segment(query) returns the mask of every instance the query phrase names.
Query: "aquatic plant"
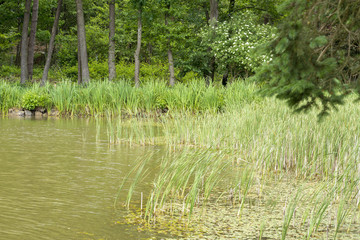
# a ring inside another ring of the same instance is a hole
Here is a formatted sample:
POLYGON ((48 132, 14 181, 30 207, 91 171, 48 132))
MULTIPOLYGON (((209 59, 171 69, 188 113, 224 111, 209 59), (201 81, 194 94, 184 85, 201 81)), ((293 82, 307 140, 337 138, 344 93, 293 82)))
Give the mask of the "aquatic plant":
MULTIPOLYGON (((228 108, 224 111, 216 114, 209 112, 195 115, 190 112, 177 113, 161 116, 158 120, 161 124, 162 134, 146 133, 142 125, 145 121, 133 118, 127 126, 133 131, 132 136, 123 138, 138 144, 165 144, 175 153, 164 162, 159 174, 154 181, 154 189, 148 196, 146 215, 147 221, 152 220, 162 214, 178 214, 190 217, 195 209, 202 208, 208 201, 204 196, 204 187, 200 179, 206 180, 211 166, 222 166, 226 163, 226 172, 233 171, 237 173, 228 178, 216 167, 213 177, 220 182, 229 179, 226 187, 213 180, 214 187, 210 187, 207 196, 218 198, 227 194, 233 205, 237 210, 233 217, 242 216, 249 193, 261 195, 263 184, 281 182, 283 178, 292 178, 312 183, 316 182, 318 187, 305 188, 300 185, 293 188, 298 193, 288 200, 284 209, 283 222, 280 230, 282 239, 286 239, 293 228, 299 228, 303 233, 300 238, 310 239, 325 234, 336 238, 342 227, 349 222, 349 216, 359 215, 354 210, 358 208, 360 167, 359 168, 360 144, 358 135, 360 127, 358 121, 360 109, 357 104, 352 103, 353 97, 349 97, 347 104, 325 121, 319 122, 315 111, 304 114, 293 115, 285 104, 272 98, 246 103, 239 107, 228 108), (219 157, 211 157, 211 162, 202 160, 205 153, 219 157), (331 224, 334 219, 336 224, 331 224)), ((261 235, 266 236, 266 229, 261 229, 261 235)), ((122 120, 122 127, 128 120, 122 120)), ((285 203, 284 199, 280 202, 285 203)))
POLYGON ((30 91, 35 94, 46 93, 49 97, 49 107, 54 106, 61 114, 70 116, 79 115, 104 115, 109 111, 113 116, 120 115, 124 112, 130 115, 136 115, 140 113, 144 113, 144 115, 156 115, 160 112, 176 113, 185 112, 197 113, 202 112, 207 112, 216 113, 226 108, 231 108, 239 99, 239 104, 242 102, 250 102, 260 97, 255 97, 256 84, 241 81, 226 89, 220 86, 207 86, 204 80, 190 81, 184 84, 178 84, 174 87, 168 87, 164 81, 157 79, 149 79, 142 84, 140 88, 135 88, 129 80, 124 79, 116 82, 100 81, 94 81, 85 86, 80 86, 68 80, 64 80, 55 84, 47 84, 42 88, 36 83, 31 86, 25 87, 4 81, 0 81, 0 109, 5 113, 12 107, 21 106, 21 100, 26 92, 30 91), (241 93, 236 96, 236 92, 241 93))

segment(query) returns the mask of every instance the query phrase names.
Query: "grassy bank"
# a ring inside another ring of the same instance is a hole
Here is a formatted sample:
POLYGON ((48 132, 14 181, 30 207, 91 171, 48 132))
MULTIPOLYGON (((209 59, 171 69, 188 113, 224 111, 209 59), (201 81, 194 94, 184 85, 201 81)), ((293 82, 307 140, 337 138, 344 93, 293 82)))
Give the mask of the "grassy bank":
MULTIPOLYGON (((236 82, 225 88, 221 86, 206 86, 203 81, 195 81, 169 88, 163 81, 147 81, 138 88, 134 88, 130 81, 93 82, 86 87, 79 86, 68 81, 60 82, 55 85, 49 84, 42 88, 36 84, 26 87, 4 81, 0 82, 0 109, 5 115, 9 108, 40 104, 49 109, 56 108, 65 116, 94 115, 99 134, 102 121, 106 121, 108 144, 125 142, 131 145, 167 145, 170 151, 161 161, 151 192, 138 203, 138 212, 130 217, 132 221, 153 229, 156 224, 165 224, 167 229, 177 231, 184 226, 191 228, 190 222, 203 227, 195 234, 212 239, 216 237, 239 238, 305 239, 349 238, 355 236, 360 226, 359 212, 360 146, 360 106, 353 101, 356 97, 349 96, 346 104, 319 123, 316 108, 305 114, 293 114, 286 104, 273 98, 262 98, 257 93, 258 88, 255 84, 242 81, 236 82), (156 121, 152 118, 113 118, 122 114, 146 116, 157 115, 156 121), (170 226, 166 224, 174 219, 183 219, 182 225, 170 226), (238 229, 243 229, 248 221, 247 233, 240 233, 238 229), (216 234, 228 231, 225 236, 216 234)), ((137 185, 146 175, 150 157, 146 156, 137 163, 134 169, 124 181, 123 187, 128 190, 126 196, 119 196, 119 201, 124 200, 129 208, 137 185)))
POLYGON ((211 149, 225 152, 234 157, 233 162, 240 164, 255 164, 261 173, 293 173, 297 178, 306 179, 330 179, 350 169, 357 169, 360 155, 360 143, 359 139, 360 127, 358 120, 360 116, 360 106, 352 101, 351 96, 345 105, 337 111, 332 112, 330 117, 326 118, 319 122, 318 111, 314 110, 305 114, 295 114, 282 102, 273 98, 269 98, 258 101, 252 101, 245 104, 235 104, 223 111, 215 114, 211 111, 195 115, 190 112, 175 112, 171 117, 164 115, 158 119, 163 133, 159 136, 158 131, 152 133, 151 129, 154 123, 135 120, 125 121, 120 119, 109 121, 108 125, 111 142, 127 141, 136 144, 144 145, 151 144, 166 144, 170 149, 175 150, 190 146, 199 149, 211 149))
POLYGON ((172 88, 168 87, 165 81, 153 80, 149 80, 142 84, 140 88, 133 87, 133 84, 125 80, 114 82, 102 81, 104 82, 91 82, 87 87, 83 87, 69 81, 63 81, 56 84, 48 84, 44 87, 40 87, 39 84, 34 84, 28 87, 24 87, 18 84, 4 81, 0 81, 0 111, 5 115, 11 107, 26 108, 29 104, 49 108, 56 108, 63 115, 73 116, 80 115, 103 115, 107 114, 116 115, 123 113, 131 114, 165 112, 173 113, 178 112, 217 112, 237 107, 242 104, 261 99, 254 93, 257 89, 256 85, 252 83, 247 83, 240 81, 233 84, 226 88, 219 86, 211 86, 207 87, 204 81, 193 81, 186 84, 179 84, 172 88))
MULTIPOLYGON (((360 143, 359 139, 360 127, 358 120, 360 116, 360 106, 352 101, 356 98, 349 97, 346 104, 319 123, 316 109, 306 114, 293 114, 285 103, 271 98, 235 105, 215 114, 208 112, 197 115, 189 113, 174 113, 172 117, 162 116, 160 122, 162 131, 150 131, 153 123, 116 120, 108 122, 109 138, 114 142, 126 141, 131 144, 166 144, 172 151, 164 157, 152 191, 144 200, 142 216, 152 229, 154 223, 167 222, 182 215, 186 219, 194 213, 191 221, 199 220, 195 225, 203 226, 203 221, 214 222, 198 232, 206 238, 206 232, 227 231, 230 225, 234 232, 227 232, 226 238, 242 238, 260 236, 277 239, 322 239, 351 238, 360 226, 359 216, 360 143), (249 220, 251 222, 248 236, 240 231, 249 220), (215 218, 227 220, 227 224, 218 223, 215 218), (126 127, 127 135, 123 135, 126 127)), ((129 179, 141 179, 146 170, 140 163, 129 179)), ((138 180, 134 180, 129 194, 137 194, 133 191, 138 180)), ((128 206, 131 198, 125 199, 128 206)))

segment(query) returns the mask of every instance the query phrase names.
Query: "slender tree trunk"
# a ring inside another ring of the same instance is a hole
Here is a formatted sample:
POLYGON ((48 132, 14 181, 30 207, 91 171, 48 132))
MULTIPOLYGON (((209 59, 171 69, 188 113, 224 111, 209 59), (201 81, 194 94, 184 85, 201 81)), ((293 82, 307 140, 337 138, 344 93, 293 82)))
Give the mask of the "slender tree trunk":
MULTIPOLYGON (((216 29, 219 11, 218 13, 218 0, 210 0, 210 15, 209 24, 212 28, 214 38, 215 37, 216 31, 216 29)), ((210 67, 210 73, 208 77, 206 79, 208 86, 210 83, 210 79, 213 83, 214 82, 216 67, 216 61, 215 56, 212 56, 209 63, 210 67)))
POLYGON ((44 86, 48 78, 48 73, 50 68, 52 56, 54 48, 55 39, 59 22, 61 9, 62 1, 63 0, 58 0, 57 10, 56 13, 54 23, 52 28, 51 37, 49 45, 47 57, 44 69, 42 78, 41 85, 44 86))
POLYGON ((36 34, 38 18, 39 0, 33 0, 33 6, 31 20, 31 27, 29 40, 28 59, 28 79, 31 80, 32 80, 33 75, 34 55, 34 51, 36 38, 36 34))
MULTIPOLYGON (((78 39, 77 44, 77 50, 78 66, 78 85, 82 84, 82 72, 81 65, 82 67, 81 60, 80 46, 80 42, 78 39)), ((81 28, 79 27, 79 23, 77 20, 77 29, 81 28)), ((79 31, 78 34, 79 36, 79 31)))
POLYGON ((80 47, 80 53, 81 63, 77 63, 81 65, 81 76, 82 84, 88 84, 90 80, 90 76, 89 71, 88 62, 87 47, 86 42, 85 25, 82 0, 76 0, 77 16, 77 25, 78 29, 77 30, 78 40, 78 44, 80 47))
POLYGON ((81 62, 80 47, 79 40, 78 43, 78 49, 77 53, 78 57, 78 83, 79 85, 82 84, 82 75, 81 62))
POLYGON ((210 16, 209 13, 209 9, 207 3, 204 1, 202 6, 204 9, 206 20, 207 24, 209 25, 210 16))
MULTIPOLYGON (((16 66, 20 66, 21 59, 20 55, 21 56, 20 52, 21 48, 21 41, 17 44, 16 48, 16 52, 15 63, 16 66)), ((19 17, 18 22, 18 32, 21 34, 22 21, 19 17)), ((18 7, 20 7, 20 1, 18 1, 18 7)))
POLYGON ((172 51, 170 46, 169 45, 168 54, 169 67, 170 77, 169 82, 170 86, 174 86, 175 84, 175 73, 173 60, 173 56, 172 51))
POLYGON ((218 19, 219 12, 218 11, 218 0, 210 0, 210 24, 212 24, 216 25, 216 23, 218 19))
MULTIPOLYGON (((227 86, 229 73, 231 71, 229 70, 230 66, 228 64, 226 67, 225 73, 223 74, 222 83, 223 86, 227 86)), ((229 4, 228 13, 228 19, 230 20, 232 16, 233 11, 234 11, 235 4, 235 0, 230 0, 229 4)))
POLYGON ((21 66, 21 42, 19 42, 16 47, 16 51, 15 64, 17 66, 21 66))
POLYGON ((140 83, 139 79, 140 69, 140 58, 139 60, 141 47, 142 27, 142 7, 139 7, 138 14, 139 14, 138 19, 138 26, 137 43, 137 47, 134 55, 135 61, 135 87, 139 87, 140 83))
MULTIPOLYGON (((174 86, 175 84, 175 71, 174 69, 173 56, 170 41, 170 37, 168 37, 168 44, 167 42, 168 48, 168 56, 169 68, 169 72, 170 76, 169 81, 170 86, 174 86)), ((165 14, 165 25, 168 26, 168 22, 169 14, 167 11, 165 14)), ((168 12, 170 9, 170 4, 168 4, 167 9, 168 7, 168 12)))
POLYGON ((108 58, 109 76, 109 80, 111 81, 115 79, 116 77, 115 55, 115 38, 114 40, 115 34, 115 0, 109 0, 109 54, 108 58))
POLYGON ((28 77, 28 67, 27 63, 28 57, 28 29, 30 18, 30 16, 31 0, 26 0, 25 5, 25 9, 23 25, 22 31, 21 48, 21 84, 25 84, 26 80, 28 77))

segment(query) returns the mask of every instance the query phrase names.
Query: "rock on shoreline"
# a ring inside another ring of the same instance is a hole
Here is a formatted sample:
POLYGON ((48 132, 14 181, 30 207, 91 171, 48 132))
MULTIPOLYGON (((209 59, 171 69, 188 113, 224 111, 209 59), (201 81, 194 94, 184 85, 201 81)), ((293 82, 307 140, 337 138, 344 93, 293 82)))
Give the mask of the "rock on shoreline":
POLYGON ((28 110, 21 108, 10 108, 8 112, 8 115, 12 117, 30 117, 41 118, 45 118, 49 116, 55 117, 59 116, 59 111, 55 109, 52 109, 49 113, 46 108, 37 107, 35 110, 28 110))

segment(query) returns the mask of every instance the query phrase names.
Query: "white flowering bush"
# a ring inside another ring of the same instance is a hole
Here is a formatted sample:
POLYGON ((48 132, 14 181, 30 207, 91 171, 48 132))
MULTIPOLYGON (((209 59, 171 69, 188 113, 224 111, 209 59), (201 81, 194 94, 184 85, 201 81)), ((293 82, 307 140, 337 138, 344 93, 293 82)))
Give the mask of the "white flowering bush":
POLYGON ((245 74, 247 75, 254 72, 256 68, 265 63, 271 62, 271 54, 258 53, 259 46, 264 44, 275 38, 275 27, 268 25, 257 23, 257 18, 252 12, 245 12, 238 16, 234 17, 228 22, 222 22, 217 24, 217 27, 210 27, 201 31, 202 39, 202 44, 206 45, 210 47, 220 70, 226 68, 230 69, 232 76, 236 77, 241 74, 245 74))

